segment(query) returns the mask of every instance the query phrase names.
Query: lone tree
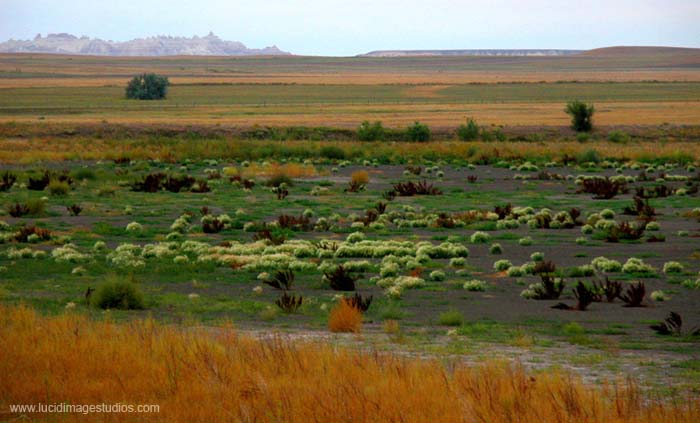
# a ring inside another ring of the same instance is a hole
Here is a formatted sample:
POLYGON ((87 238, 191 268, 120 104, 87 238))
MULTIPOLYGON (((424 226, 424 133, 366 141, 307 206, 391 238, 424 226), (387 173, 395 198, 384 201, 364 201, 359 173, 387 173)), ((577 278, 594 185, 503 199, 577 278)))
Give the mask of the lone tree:
POLYGON ((568 103, 565 112, 571 116, 571 125, 574 130, 578 132, 589 132, 592 128, 592 119, 594 112, 594 106, 591 104, 587 104, 578 100, 575 100, 568 103))
POLYGON ((168 78, 154 73, 144 73, 144 74, 136 76, 129 82, 126 88, 126 96, 128 99, 153 100, 164 99, 166 96, 169 83, 168 78))

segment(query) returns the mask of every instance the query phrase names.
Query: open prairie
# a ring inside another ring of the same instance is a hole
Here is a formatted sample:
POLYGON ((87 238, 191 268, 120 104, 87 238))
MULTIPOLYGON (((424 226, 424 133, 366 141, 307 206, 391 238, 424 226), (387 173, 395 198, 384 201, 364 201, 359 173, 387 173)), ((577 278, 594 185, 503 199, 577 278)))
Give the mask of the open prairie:
MULTIPOLYGON (((154 421, 601 422, 692 422, 700 416, 700 57, 694 49, 618 49, 595 50, 571 57, 408 57, 404 58, 230 57, 121 58, 27 54, 0 54, 0 375, 0 413, 13 404, 122 402, 159 404, 154 421), (147 71, 165 75, 172 82, 165 100, 126 100, 125 86, 134 75, 147 71), (592 132, 572 130, 566 104, 576 99, 595 105, 592 132)), ((0 417, 43 419, 41 414, 13 411, 0 417)), ((127 415, 109 414, 105 421, 132 421, 127 415)), ((58 420, 79 421, 79 413, 58 420)))
POLYGON ((400 127, 417 120, 441 127, 454 128, 470 115, 485 125, 567 126, 562 104, 573 98, 594 102, 598 107, 598 124, 608 126, 621 125, 700 124, 700 55, 694 48, 675 51, 648 49, 625 51, 603 49, 572 57, 483 57, 331 58, 297 57, 243 58, 118 58, 42 55, 0 55, 0 121, 89 122, 99 120, 122 123, 161 123, 257 125, 286 126, 290 125, 354 127, 364 119, 380 120, 389 126, 400 127), (163 73, 173 83, 167 100, 148 104, 123 98, 123 88, 130 77, 145 71, 163 73))

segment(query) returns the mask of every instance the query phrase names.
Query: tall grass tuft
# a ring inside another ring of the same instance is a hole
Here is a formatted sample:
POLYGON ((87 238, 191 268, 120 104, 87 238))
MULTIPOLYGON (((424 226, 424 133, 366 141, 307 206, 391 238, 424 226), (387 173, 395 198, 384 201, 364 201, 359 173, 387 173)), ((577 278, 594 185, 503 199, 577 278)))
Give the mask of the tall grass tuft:
POLYGON ((357 333, 361 332, 362 322, 362 312, 347 299, 341 299, 331 310, 329 316, 328 325, 331 332, 344 332, 357 333))

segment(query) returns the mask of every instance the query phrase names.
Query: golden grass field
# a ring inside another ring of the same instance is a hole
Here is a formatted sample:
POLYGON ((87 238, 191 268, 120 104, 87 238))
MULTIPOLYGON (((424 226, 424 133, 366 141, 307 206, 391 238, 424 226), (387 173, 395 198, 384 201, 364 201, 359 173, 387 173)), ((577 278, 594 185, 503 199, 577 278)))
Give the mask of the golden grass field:
POLYGON ((74 414, 44 415, 49 421, 139 421, 194 422, 232 421, 243 422, 451 422, 510 423, 514 422, 571 423, 688 423, 700 420, 700 401, 679 396, 671 403, 644 397, 631 381, 620 380, 593 387, 568 374, 556 371, 529 373, 515 365, 493 362, 469 368, 456 362, 364 352, 315 342, 291 341, 277 337, 257 339, 237 334, 231 326, 207 329, 165 326, 152 320, 114 323, 107 319, 96 321, 73 313, 43 318, 24 306, 1 307, 0 316, 0 406, 6 411, 10 404, 62 403, 79 404, 121 403, 130 404, 158 404, 160 412, 152 414, 74 414))
POLYGON ((119 58, 30 54, 0 54, 0 121, 88 123, 102 120, 123 124, 162 123, 251 126, 256 125, 290 126, 294 125, 354 128, 364 119, 380 120, 390 127, 403 127, 416 120, 438 127, 455 128, 469 115, 484 125, 567 126, 568 120, 562 109, 567 100, 578 98, 593 102, 597 107, 596 124, 602 126, 629 125, 700 125, 700 55, 693 49, 674 51, 647 49, 627 51, 611 49, 570 57, 438 57, 374 58, 266 57, 258 58, 210 57, 119 58), (124 100, 123 88, 132 76, 144 72, 156 72, 169 76, 172 85, 168 100, 148 104, 124 100))

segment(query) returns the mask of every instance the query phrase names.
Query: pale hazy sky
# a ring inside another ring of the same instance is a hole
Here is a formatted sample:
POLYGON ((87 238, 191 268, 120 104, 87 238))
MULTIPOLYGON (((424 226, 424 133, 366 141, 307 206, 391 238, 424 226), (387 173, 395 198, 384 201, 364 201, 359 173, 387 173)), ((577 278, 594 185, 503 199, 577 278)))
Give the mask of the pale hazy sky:
POLYGON ((239 41, 254 49, 274 44, 284 50, 299 54, 328 55, 353 55, 380 49, 558 48, 581 49, 617 45, 656 45, 700 47, 700 0, 592 0, 570 1, 535 0, 531 1, 504 0, 482 1, 460 0, 361 0, 352 1, 322 0, 291 1, 273 0, 246 1, 226 0, 61 0, 0 0, 0 40, 33 38, 37 34, 64 32, 121 41, 139 37, 157 35, 202 36, 212 31, 224 39, 239 41))

